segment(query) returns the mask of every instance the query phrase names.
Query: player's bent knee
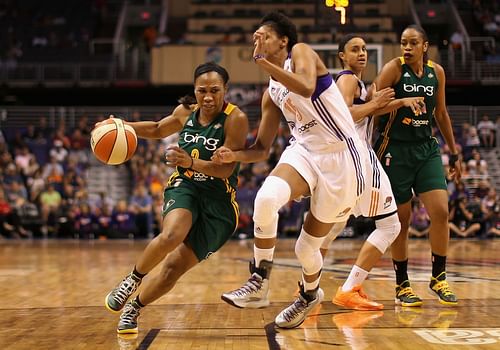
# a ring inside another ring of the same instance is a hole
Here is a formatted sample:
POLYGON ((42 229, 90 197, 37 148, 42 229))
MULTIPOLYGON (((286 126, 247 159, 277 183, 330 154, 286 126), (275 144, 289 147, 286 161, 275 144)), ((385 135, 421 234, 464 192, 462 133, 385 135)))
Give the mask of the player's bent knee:
POLYGON ((280 208, 290 200, 291 190, 289 184, 284 180, 276 176, 268 176, 256 196, 254 207, 253 221, 258 225, 266 226, 270 224, 278 213, 280 208))
POLYGON ((323 263, 323 259, 319 249, 324 238, 313 237, 303 230, 302 231, 296 243, 295 248, 295 253, 302 266, 304 273, 310 275, 314 274, 318 272, 322 269, 323 263))
POLYGON ((383 254, 399 235, 401 229, 401 225, 398 217, 396 213, 390 216, 376 221, 375 220, 376 230, 371 233, 367 240, 370 243, 374 246, 383 254))

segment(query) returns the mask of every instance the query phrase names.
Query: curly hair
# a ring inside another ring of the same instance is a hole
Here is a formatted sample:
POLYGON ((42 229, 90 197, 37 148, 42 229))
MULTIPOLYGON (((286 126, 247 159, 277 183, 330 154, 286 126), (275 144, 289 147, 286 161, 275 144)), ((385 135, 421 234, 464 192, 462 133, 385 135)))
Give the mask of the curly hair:
POLYGON ((297 29, 296 27, 288 17, 281 13, 277 12, 271 12, 263 17, 260 23, 261 27, 265 25, 270 27, 277 33, 279 37, 288 37, 287 51, 290 52, 295 44, 298 42, 297 29))

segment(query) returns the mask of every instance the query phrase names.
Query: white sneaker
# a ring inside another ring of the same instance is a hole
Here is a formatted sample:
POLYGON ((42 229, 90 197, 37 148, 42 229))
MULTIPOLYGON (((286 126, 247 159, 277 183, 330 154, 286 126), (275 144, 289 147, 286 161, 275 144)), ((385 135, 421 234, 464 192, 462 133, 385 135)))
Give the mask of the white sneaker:
POLYGON ((294 328, 302 324, 310 311, 317 305, 321 303, 324 297, 324 291, 319 287, 315 290, 305 292, 301 283, 299 282, 300 293, 296 300, 289 306, 280 312, 275 319, 275 324, 281 328, 294 328))
POLYGON ((270 302, 268 298, 269 286, 269 278, 272 267, 272 262, 263 260, 261 263, 259 268, 255 267, 254 263, 250 261, 250 269, 251 275, 247 282, 241 287, 232 291, 222 294, 221 299, 233 306, 241 308, 261 308, 269 306, 270 302))

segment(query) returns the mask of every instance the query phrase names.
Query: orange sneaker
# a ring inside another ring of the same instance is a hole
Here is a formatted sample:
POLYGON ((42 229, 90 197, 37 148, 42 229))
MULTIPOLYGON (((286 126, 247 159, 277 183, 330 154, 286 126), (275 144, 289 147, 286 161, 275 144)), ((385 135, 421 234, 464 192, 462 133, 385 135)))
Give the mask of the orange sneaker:
POLYGON ((345 292, 342 291, 342 287, 339 287, 335 296, 331 302, 335 304, 349 309, 369 311, 384 309, 384 305, 368 299, 368 297, 362 290, 360 285, 356 285, 351 291, 345 292))

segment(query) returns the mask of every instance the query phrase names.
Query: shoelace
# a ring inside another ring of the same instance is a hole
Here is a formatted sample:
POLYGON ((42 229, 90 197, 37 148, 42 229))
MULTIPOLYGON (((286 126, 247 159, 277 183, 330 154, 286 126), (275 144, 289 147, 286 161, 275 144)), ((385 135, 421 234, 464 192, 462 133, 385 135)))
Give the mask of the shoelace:
POLYGON ((432 289, 433 289, 438 292, 441 292, 444 296, 448 296, 453 294, 453 292, 451 291, 449 286, 446 280, 442 281, 440 281, 435 284, 432 289))
POLYGON ((252 274, 252 275, 249 279, 243 286, 238 289, 234 290, 233 293, 234 294, 238 296, 243 296, 251 293, 260 290, 262 283, 262 279, 258 278, 256 274, 252 274))
POLYGON ((413 291, 411 287, 406 287, 402 289, 398 292, 398 297, 401 296, 406 296, 410 298, 418 298, 418 297, 413 291))
POLYGON ((132 293, 136 290, 137 286, 138 283, 129 276, 128 275, 116 289, 115 289, 113 297, 116 300, 121 304, 125 302, 132 293))
POLYGON ((120 320, 124 323, 135 323, 138 316, 139 316, 140 312, 139 310, 135 308, 132 304, 127 304, 121 316, 120 315, 120 320))
POLYGON ((355 286, 353 289, 353 291, 357 292, 362 298, 367 299, 368 299, 368 298, 367 294, 363 291, 361 286, 355 286))
POLYGON ((297 315, 304 311, 308 305, 308 302, 301 296, 299 296, 295 302, 286 309, 284 310, 283 315, 283 316, 287 322, 289 322, 297 315))

